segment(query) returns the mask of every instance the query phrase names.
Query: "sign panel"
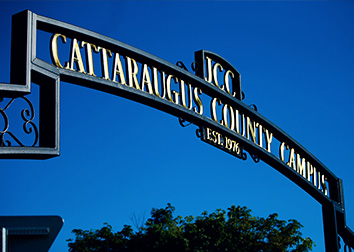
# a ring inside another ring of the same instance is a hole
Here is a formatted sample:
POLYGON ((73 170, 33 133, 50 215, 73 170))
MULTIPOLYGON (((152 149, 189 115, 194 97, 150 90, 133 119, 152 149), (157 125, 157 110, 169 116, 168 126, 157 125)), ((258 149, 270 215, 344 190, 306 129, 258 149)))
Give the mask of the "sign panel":
POLYGON ((207 127, 201 127, 199 130, 201 140, 214 146, 238 158, 246 160, 246 155, 243 151, 243 149, 241 145, 235 140, 224 135, 207 127))

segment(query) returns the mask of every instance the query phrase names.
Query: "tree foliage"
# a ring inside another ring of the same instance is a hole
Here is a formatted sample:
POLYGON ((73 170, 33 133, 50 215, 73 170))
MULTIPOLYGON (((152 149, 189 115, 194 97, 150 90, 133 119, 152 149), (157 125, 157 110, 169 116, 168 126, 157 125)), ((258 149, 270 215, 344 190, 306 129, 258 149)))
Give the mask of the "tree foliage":
POLYGON ((222 252, 226 251, 255 252, 259 251, 268 252, 280 252, 285 251, 302 252, 312 250, 313 242, 310 238, 303 238, 299 230, 302 226, 298 221, 294 220, 285 221, 277 219, 278 214, 272 214, 265 218, 253 217, 250 210, 245 207, 235 206, 231 206, 227 211, 219 209, 209 215, 205 210, 199 217, 187 216, 183 218, 180 216, 174 217, 173 215, 175 208, 169 203, 166 208, 157 209, 153 208, 151 212, 151 217, 135 232, 130 225, 125 225, 122 230, 115 233, 110 225, 106 224, 99 230, 84 230, 78 229, 72 230, 76 237, 74 241, 69 239, 69 252, 118 252, 163 251, 222 252))

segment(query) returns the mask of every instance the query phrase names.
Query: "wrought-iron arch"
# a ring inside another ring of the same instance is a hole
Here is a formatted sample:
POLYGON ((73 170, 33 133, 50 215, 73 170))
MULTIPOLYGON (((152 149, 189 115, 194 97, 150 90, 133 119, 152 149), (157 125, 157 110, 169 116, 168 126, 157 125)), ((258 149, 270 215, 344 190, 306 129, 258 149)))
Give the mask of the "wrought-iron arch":
MULTIPOLYGON (((337 177, 315 157, 295 140, 258 112, 255 106, 251 107, 242 102, 243 95, 238 71, 228 62, 217 54, 203 50, 195 52, 195 60, 192 67, 196 74, 190 73, 181 61, 175 65, 148 53, 116 40, 76 26, 35 14, 29 11, 24 11, 13 16, 11 55, 11 65, 10 84, 0 84, 0 97, 22 97, 31 92, 31 83, 37 83, 40 89, 39 128, 34 146, 10 146, 3 138, 9 133, 5 108, 0 109, 5 122, 4 128, 0 134, 0 158, 46 159, 59 155, 59 110, 60 102, 59 87, 60 81, 69 82, 133 100, 178 117, 182 126, 187 121, 199 127, 197 134, 202 140, 219 148, 241 159, 246 159, 246 150, 255 161, 262 160, 284 175, 322 204, 325 235, 326 251, 339 251, 338 234, 342 237, 347 246, 353 248, 354 233, 346 226, 342 180, 337 177), (36 56, 37 30, 46 32, 52 35, 50 42, 52 63, 46 62, 36 56), (68 39, 71 39, 69 60, 64 65, 58 54, 58 43, 69 46, 68 39), (101 76, 96 75, 92 58, 92 52, 101 54, 101 76), (210 102, 209 117, 203 112, 204 108, 201 98, 202 94, 207 96, 210 102), (274 139, 279 142, 279 157, 271 149, 271 143, 274 139), (84 46, 87 51, 85 66, 80 51, 84 46), (107 60, 111 54, 114 60, 110 74, 107 60), (221 72, 225 73, 222 85, 216 77, 221 72), (284 153, 288 153, 289 161, 285 160, 284 153), (170 85, 178 85, 174 90, 170 85), (139 70, 141 75, 139 80, 138 74, 139 70)), ((26 125, 32 123, 31 119, 24 119, 26 125)))

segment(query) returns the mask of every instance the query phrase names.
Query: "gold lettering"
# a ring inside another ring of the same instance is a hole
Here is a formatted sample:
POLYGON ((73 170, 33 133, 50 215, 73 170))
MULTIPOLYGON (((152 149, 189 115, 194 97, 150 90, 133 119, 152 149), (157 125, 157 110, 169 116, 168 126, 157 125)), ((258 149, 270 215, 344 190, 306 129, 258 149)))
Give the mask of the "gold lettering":
POLYGON ((216 144, 221 145, 223 145, 221 141, 221 134, 208 128, 206 128, 207 132, 207 140, 209 140, 216 144))
POLYGON ((212 60, 208 57, 206 57, 207 61, 207 77, 205 77, 205 81, 209 82, 210 84, 212 81, 212 69, 211 64, 212 66, 212 60))
POLYGON ((279 149, 279 156, 282 161, 285 162, 284 155, 284 150, 285 144, 286 143, 282 142, 279 149))
POLYGON ((127 67, 128 83, 129 87, 130 87, 134 88, 134 84, 136 89, 141 90, 137 77, 138 72, 138 68, 137 64, 135 60, 127 56, 127 67))
POLYGON ((196 87, 194 89, 193 95, 194 93, 193 99, 194 101, 197 105, 198 109, 195 107, 194 106, 193 111, 200 114, 201 115, 203 115, 203 105, 201 100, 199 96, 201 93, 202 95, 202 90, 200 88, 196 87), (198 111, 199 109, 199 113, 198 111))
POLYGON ((267 150, 270 154, 271 152, 271 145, 273 134, 274 133, 270 133, 269 135, 269 132, 266 128, 265 130, 266 134, 266 138, 267 150))
POLYGON ((252 123, 249 117, 247 117, 247 137, 250 141, 252 137, 252 140, 255 144, 256 142, 256 124, 254 121, 252 126, 252 123))
POLYGON ((158 74, 158 70, 154 67, 153 68, 153 75, 154 91, 155 95, 164 99, 166 95, 166 87, 165 74, 162 70, 161 75, 161 87, 163 92, 161 96, 159 90, 158 74))
POLYGON ((166 76, 164 71, 162 71, 161 74, 161 78, 162 84, 161 82, 161 87, 163 91, 162 96, 161 94, 161 98, 163 98, 163 100, 166 96, 166 91, 167 93, 166 88, 166 76))
POLYGON ((115 53, 114 62, 112 78, 112 81, 117 82, 116 79, 117 75, 119 78, 119 83, 125 85, 126 83, 124 75, 124 73, 122 65, 120 58, 120 55, 117 53, 115 53))
POLYGON ((211 116, 214 121, 219 122, 217 118, 216 111, 216 103, 217 101, 219 105, 221 105, 221 101, 220 99, 215 97, 215 98, 212 99, 211 106, 211 116))
POLYGON ((258 143, 259 141, 258 145, 263 148, 263 126, 260 124, 258 122, 256 126, 258 126, 258 143))
POLYGON ((190 84, 188 84, 189 96, 189 105, 187 108, 186 99, 185 83, 182 79, 180 82, 181 101, 181 105, 190 110, 191 110, 192 106, 193 105, 191 100, 192 94, 192 88, 190 84))
MULTIPOLYGON (((289 159, 287 163, 287 165, 291 168, 293 168, 296 172, 295 161, 295 153, 293 148, 291 148, 290 151, 289 155, 289 159)), ((287 145, 287 149, 289 148, 287 145)))
POLYGON ((296 164, 297 168, 296 171, 305 178, 306 178, 306 173, 305 171, 306 167, 306 163, 305 158, 301 158, 299 154, 296 154, 297 158, 297 160, 296 164))
POLYGON ((236 141, 232 140, 225 136, 225 148, 237 154, 241 153, 240 152, 239 144, 236 141))
POLYGON ((307 163, 307 179, 310 183, 311 181, 311 177, 313 174, 314 170, 312 165, 308 160, 307 163))
POLYGON ((217 141, 217 136, 215 131, 212 131, 212 134, 214 138, 214 143, 218 142, 217 141))
POLYGON ((241 122, 242 126, 241 128, 242 132, 241 135, 244 137, 246 137, 247 130, 246 129, 247 125, 246 124, 246 118, 244 114, 242 114, 242 118, 241 122))
POLYGON ((212 140, 212 141, 214 140, 210 137, 211 133, 210 131, 212 131, 208 128, 206 128, 207 132, 207 140, 212 140))
POLYGON ((192 96, 193 98, 192 93, 192 85, 190 84, 188 84, 188 95, 189 93, 188 97, 189 105, 187 108, 190 110, 191 110, 193 105, 192 96))
POLYGON ((244 114, 242 114, 241 118, 242 116, 241 123, 240 121, 240 115, 238 110, 236 108, 235 113, 235 120, 236 128, 236 132, 244 137, 246 136, 246 120, 244 114), (240 130, 241 127, 241 132, 240 130))
POLYGON ((216 131, 217 135, 218 138, 216 139, 218 139, 217 144, 219 145, 223 145, 221 141, 221 134, 217 132, 216 131))
POLYGON ((60 37, 63 43, 66 43, 66 36, 56 33, 58 34, 54 34, 51 39, 51 53, 52 51, 51 57, 53 62, 57 67, 64 68, 61 64, 59 58, 58 54, 58 50, 57 46, 58 38, 60 37))
POLYGON ((109 76, 108 65, 108 56, 111 57, 112 57, 112 55, 111 51, 107 49, 102 47, 97 47, 98 51, 101 51, 101 60, 102 74, 102 78, 108 80, 110 80, 109 76))
POLYGON ((313 167, 313 183, 316 188, 317 186, 317 174, 316 167, 313 167))
MULTIPOLYGON (((166 83, 167 95, 168 100, 175 103, 175 101, 173 101, 172 97, 172 93, 176 93, 176 92, 171 90, 171 80, 172 78, 175 82, 176 83, 178 82, 178 78, 172 75, 168 75, 166 83)), ((178 104, 178 100, 177 103, 175 104, 178 104)))
POLYGON ((222 68, 221 64, 217 63, 215 63, 213 67, 213 77, 215 86, 216 86, 221 89, 218 83, 217 74, 218 76, 217 70, 219 67, 221 73, 223 70, 223 66, 222 68))
POLYGON ((149 90, 149 93, 152 94, 153 94, 153 90, 152 86, 149 72, 148 68, 146 64, 145 65, 144 63, 143 68, 141 79, 141 90, 145 91, 144 90, 145 85, 146 83, 149 90))
POLYGON ((92 44, 88 43, 84 41, 82 41, 81 44, 81 48, 83 48, 86 44, 86 61, 88 68, 88 74, 92 76, 97 76, 94 73, 93 62, 92 51, 92 47, 94 48, 95 52, 98 52, 98 50, 96 46, 92 44))
POLYGON ((225 136, 225 148, 229 150, 231 150, 232 146, 232 140, 225 136))
POLYGON ((240 122, 239 117, 239 112, 236 108, 235 113, 235 122, 236 126, 235 129, 238 134, 240 134, 240 125, 239 120, 240 122))
POLYGON ((326 183, 327 179, 323 174, 321 177, 321 182, 322 190, 327 197, 328 195, 328 191, 326 183))
POLYGON ((174 101, 173 102, 178 105, 179 105, 179 93, 177 91, 173 90, 172 91, 172 92, 174 96, 174 101))
POLYGON ((77 71, 81 73, 85 73, 84 66, 81 55, 77 40, 78 39, 74 39, 72 40, 71 51, 70 62, 66 62, 66 64, 65 68, 70 70, 75 71, 74 67, 74 63, 76 64, 77 70, 77 71))
POLYGON ((224 76, 224 83, 225 83, 224 85, 227 93, 231 94, 230 86, 229 81, 229 76, 231 75, 232 80, 234 77, 233 71, 232 73, 230 70, 227 70, 224 76))
POLYGON ((232 130, 234 130, 235 127, 234 110, 230 105, 226 104, 225 103, 222 110, 223 114, 223 125, 231 129, 232 130), (230 126, 228 123, 228 117, 230 120, 230 126), (231 114, 230 115, 230 116, 227 115, 231 114))

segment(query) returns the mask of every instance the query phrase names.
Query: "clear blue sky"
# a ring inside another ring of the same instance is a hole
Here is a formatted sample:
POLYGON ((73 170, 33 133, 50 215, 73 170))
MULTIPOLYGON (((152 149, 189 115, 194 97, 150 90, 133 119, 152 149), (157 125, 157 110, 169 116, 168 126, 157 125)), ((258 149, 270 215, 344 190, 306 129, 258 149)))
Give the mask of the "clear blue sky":
MULTIPOLYGON (((354 60, 354 1, 193 1, 114 1, 110 2, 82 1, 0 1, 0 81, 9 82, 11 16, 25 9, 88 29, 116 39, 153 54, 172 63, 182 60, 188 67, 193 60, 195 51, 203 49, 215 52, 227 59, 241 74, 246 104, 256 104, 260 113, 276 124, 311 152, 337 176, 343 179, 348 226, 354 230, 354 185, 353 154, 354 60)), ((233 204, 249 207, 254 215, 265 217, 274 212, 278 213, 280 219, 297 219, 304 225, 303 234, 312 238, 318 244, 313 251, 324 251, 324 244, 321 206, 300 188, 263 162, 256 164, 250 159, 242 161, 200 141, 195 135, 196 126, 182 128, 175 117, 143 105, 118 97, 66 83, 61 83, 61 153, 59 157, 43 161, 23 160, 0 160, 0 215, 59 215, 66 221, 50 252, 67 251, 66 239, 73 238, 70 231, 75 228, 89 229, 102 227, 104 222, 110 223, 118 231, 126 224, 133 224, 130 219, 134 215, 148 217, 152 207, 165 207, 168 202, 176 207, 176 215, 199 215, 205 210, 225 209, 233 204)), ((37 49, 44 54, 49 52, 49 44, 37 49)))

